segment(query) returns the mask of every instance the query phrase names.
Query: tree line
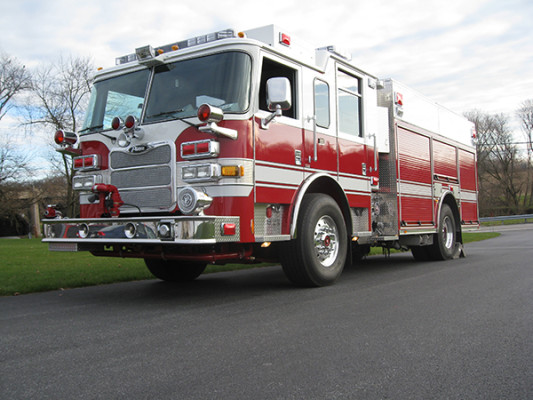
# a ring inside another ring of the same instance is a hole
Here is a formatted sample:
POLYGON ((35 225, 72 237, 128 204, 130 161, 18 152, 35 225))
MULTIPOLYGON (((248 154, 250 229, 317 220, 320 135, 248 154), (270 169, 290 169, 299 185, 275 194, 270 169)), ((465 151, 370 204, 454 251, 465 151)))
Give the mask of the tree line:
MULTIPOLYGON (((38 128, 50 130, 51 143, 54 130, 60 129, 75 132, 79 127, 88 104, 94 68, 92 60, 87 57, 60 57, 57 61, 41 66, 30 71, 15 58, 0 52, 0 123, 9 111, 15 114, 21 128, 31 132, 38 128)), ((477 133, 476 144, 478 164, 478 180, 480 216, 533 213, 533 98, 523 102, 516 111, 524 141, 519 143, 511 130, 510 116, 502 113, 492 114, 477 110, 466 112, 465 116, 475 124, 477 133), (519 144, 526 145, 526 154, 520 151, 519 144)), ((70 156, 52 151, 48 164, 52 166, 53 172, 49 178, 37 180, 31 178, 35 168, 30 161, 31 153, 18 150, 7 134, 0 143, 0 200, 4 206, 0 209, 0 218, 16 224, 21 222, 20 217, 31 202, 39 201, 43 207, 47 202, 60 203, 66 216, 75 217, 78 209, 77 196, 72 190, 71 181, 74 173, 70 156)))

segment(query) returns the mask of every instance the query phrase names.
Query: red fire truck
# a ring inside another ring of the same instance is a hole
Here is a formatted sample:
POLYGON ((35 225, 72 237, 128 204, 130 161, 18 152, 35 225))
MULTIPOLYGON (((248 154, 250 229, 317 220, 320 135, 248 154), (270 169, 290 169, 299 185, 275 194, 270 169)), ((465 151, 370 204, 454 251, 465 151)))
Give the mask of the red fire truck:
POLYGON ((471 123, 394 80, 382 80, 354 66, 347 55, 333 46, 315 49, 273 25, 244 32, 225 30, 158 47, 146 46, 116 60, 117 66, 97 72, 84 125, 78 133, 57 131, 55 137, 59 150, 72 155, 76 173, 72 183, 80 198, 80 218, 45 219, 45 241, 54 251, 88 251, 97 256, 135 257, 144 259, 149 270, 158 278, 170 281, 192 280, 202 274, 207 264, 246 263, 270 260, 280 261, 286 275, 295 285, 318 286, 331 284, 339 277, 345 265, 366 255, 372 246, 410 249, 417 260, 444 260, 462 256, 462 231, 478 228, 476 160, 471 123))

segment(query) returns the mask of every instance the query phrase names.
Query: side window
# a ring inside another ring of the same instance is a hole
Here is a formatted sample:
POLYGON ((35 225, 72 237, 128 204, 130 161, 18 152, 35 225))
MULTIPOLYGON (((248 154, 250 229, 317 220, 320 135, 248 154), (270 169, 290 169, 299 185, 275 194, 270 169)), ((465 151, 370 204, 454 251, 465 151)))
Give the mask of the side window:
POLYGON ((269 111, 266 102, 266 83, 269 78, 276 77, 285 77, 289 79, 291 85, 292 99, 292 105, 290 109, 282 112, 284 116, 292 118, 297 118, 297 112, 298 106, 296 96, 297 91, 296 78, 296 71, 293 69, 264 57, 263 61, 259 95, 259 106, 260 110, 269 111))
POLYGON ((316 124, 321 127, 328 128, 330 124, 330 117, 329 94, 329 88, 328 84, 324 82, 319 80, 315 80, 314 85, 314 114, 316 118, 316 124))
POLYGON ((338 93, 337 91, 338 101, 339 125, 339 131, 343 133, 358 137, 362 137, 361 120, 361 85, 360 79, 350 75, 342 71, 338 71, 337 76, 338 93))

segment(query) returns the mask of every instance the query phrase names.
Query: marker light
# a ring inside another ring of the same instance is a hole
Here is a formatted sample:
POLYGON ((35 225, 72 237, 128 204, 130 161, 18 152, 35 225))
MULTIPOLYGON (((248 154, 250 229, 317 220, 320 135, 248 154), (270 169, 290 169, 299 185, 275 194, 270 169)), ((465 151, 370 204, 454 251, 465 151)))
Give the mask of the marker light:
POLYGON ((236 224, 234 223, 223 223, 221 227, 222 234, 226 236, 231 236, 236 234, 236 224))
POLYGON ((402 106, 404 105, 403 94, 396 92, 395 95, 395 104, 400 105, 398 106, 402 106))

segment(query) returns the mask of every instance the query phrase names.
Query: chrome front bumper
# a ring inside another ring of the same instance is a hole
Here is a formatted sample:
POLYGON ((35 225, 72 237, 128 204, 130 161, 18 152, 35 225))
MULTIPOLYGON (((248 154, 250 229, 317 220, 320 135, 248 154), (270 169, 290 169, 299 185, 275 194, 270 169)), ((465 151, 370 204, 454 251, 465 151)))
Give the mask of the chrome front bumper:
POLYGON ((182 216, 178 217, 155 217, 80 219, 64 219, 44 220, 44 237, 42 241, 48 243, 51 251, 75 251, 84 250, 92 244, 156 245, 175 244, 212 244, 226 242, 236 242, 240 240, 239 217, 191 216, 182 216))

